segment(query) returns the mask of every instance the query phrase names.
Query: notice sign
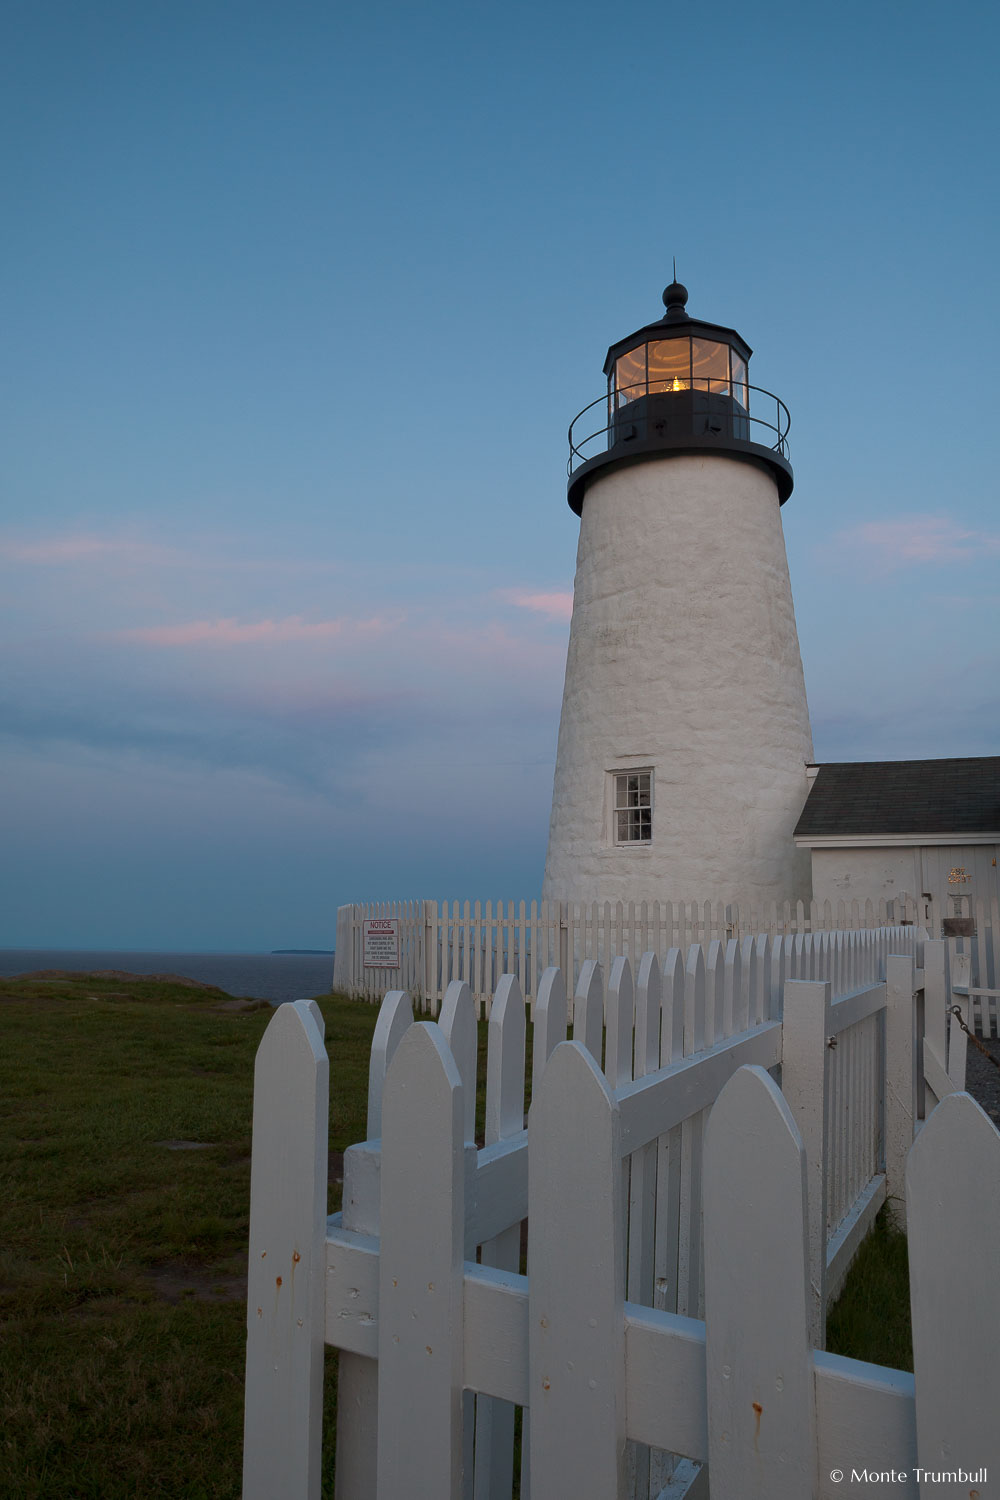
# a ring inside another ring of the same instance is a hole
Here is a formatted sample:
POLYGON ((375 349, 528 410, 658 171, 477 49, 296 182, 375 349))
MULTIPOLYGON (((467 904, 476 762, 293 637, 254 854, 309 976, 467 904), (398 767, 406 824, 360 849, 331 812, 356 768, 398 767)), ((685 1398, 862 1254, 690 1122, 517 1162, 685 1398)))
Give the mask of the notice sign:
POLYGON ((369 967, 393 969, 400 967, 400 940, 398 919, 373 919, 362 920, 363 944, 363 967, 369 967))

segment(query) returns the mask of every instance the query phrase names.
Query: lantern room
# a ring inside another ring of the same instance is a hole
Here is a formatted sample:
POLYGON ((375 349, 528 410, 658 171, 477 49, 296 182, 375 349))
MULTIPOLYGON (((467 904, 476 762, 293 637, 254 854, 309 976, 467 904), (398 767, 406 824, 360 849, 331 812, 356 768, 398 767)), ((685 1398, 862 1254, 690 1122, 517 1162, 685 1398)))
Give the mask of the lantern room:
POLYGON ((611 346, 604 364, 608 392, 585 408, 571 424, 568 500, 575 512, 581 515, 586 486, 597 472, 674 452, 717 453, 765 467, 773 475, 782 505, 791 493, 793 481, 786 440, 791 418, 779 398, 749 384, 748 366, 752 350, 735 330, 690 318, 686 310, 688 290, 675 280, 664 292, 665 317, 611 346))

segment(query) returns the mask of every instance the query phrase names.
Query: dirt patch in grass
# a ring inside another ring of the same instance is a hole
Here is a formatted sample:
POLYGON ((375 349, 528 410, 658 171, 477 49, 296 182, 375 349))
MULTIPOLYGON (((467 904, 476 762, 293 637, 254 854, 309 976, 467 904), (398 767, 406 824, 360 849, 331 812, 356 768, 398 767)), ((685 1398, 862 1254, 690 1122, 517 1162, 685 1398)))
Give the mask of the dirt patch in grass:
POLYGON ((247 1291, 247 1273, 224 1275, 194 1264, 169 1264, 145 1270, 142 1278, 161 1300, 176 1306, 188 1299, 200 1302, 245 1302, 247 1291))

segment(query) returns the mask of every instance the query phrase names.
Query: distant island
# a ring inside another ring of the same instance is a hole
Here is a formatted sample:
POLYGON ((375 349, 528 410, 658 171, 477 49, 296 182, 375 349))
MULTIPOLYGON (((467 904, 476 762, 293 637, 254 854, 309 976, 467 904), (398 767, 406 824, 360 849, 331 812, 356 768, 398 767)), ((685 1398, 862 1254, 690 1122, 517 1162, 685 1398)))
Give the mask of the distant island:
POLYGON ((317 949, 309 948, 293 948, 291 949, 285 949, 271 950, 271 955, 325 955, 332 956, 336 950, 317 949))

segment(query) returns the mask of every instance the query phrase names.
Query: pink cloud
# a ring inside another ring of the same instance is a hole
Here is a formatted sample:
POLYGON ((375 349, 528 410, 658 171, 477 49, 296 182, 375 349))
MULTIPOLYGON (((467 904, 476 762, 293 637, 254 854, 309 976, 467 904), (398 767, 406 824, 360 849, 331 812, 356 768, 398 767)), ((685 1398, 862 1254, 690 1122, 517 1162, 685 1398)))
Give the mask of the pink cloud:
POLYGON ((567 622, 571 619, 573 604, 573 590, 532 591, 520 588, 497 590, 497 596, 506 602, 542 615, 549 619, 561 622, 567 622))
POLYGON ((971 560, 983 555, 1000 553, 1000 535, 983 532, 965 526, 948 516, 915 514, 882 521, 863 522, 839 534, 837 540, 842 546, 860 550, 863 559, 887 568, 929 562, 971 560))
POLYGON ((330 640, 343 636, 359 639, 375 639, 398 627, 402 617, 377 616, 364 620, 356 620, 346 617, 320 621, 307 621, 300 615, 277 620, 269 619, 242 623, 234 618, 195 621, 174 625, 137 628, 116 633, 116 639, 160 647, 203 645, 221 646, 330 640))
POLYGON ((82 533, 52 537, 38 541, 28 542, 0 538, 0 557, 13 562, 46 566, 108 560, 124 562, 128 564, 146 564, 176 560, 181 555, 170 549, 128 538, 111 538, 82 533))

